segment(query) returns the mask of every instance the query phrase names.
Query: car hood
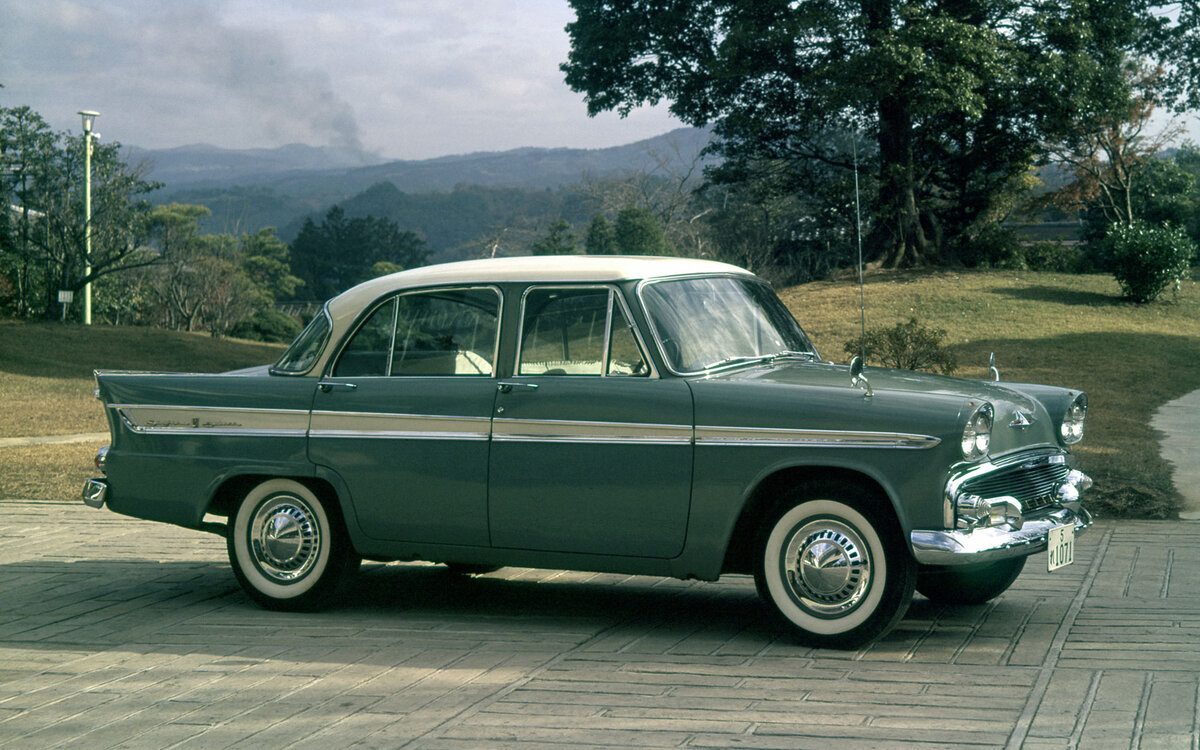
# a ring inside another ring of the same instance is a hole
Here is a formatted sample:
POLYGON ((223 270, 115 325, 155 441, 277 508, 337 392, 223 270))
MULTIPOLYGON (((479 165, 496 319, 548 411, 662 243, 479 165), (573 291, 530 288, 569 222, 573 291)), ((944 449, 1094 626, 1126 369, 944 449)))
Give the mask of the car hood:
MULTIPOLYGON (((973 380, 889 368, 868 368, 865 373, 875 396, 868 398, 861 387, 851 385, 848 366, 822 362, 779 362, 739 368, 709 375, 696 384, 698 394, 723 385, 733 390, 752 389, 759 392, 764 408, 779 409, 783 403, 823 402, 840 411, 840 422, 858 418, 865 428, 930 434, 957 439, 967 418, 981 403, 990 403, 994 410, 992 455, 1043 445, 1057 445, 1058 421, 1078 391, 1048 386, 973 380)), ((802 413, 816 416, 821 412, 806 403, 802 413)), ((839 418, 830 414, 829 421, 839 418)))

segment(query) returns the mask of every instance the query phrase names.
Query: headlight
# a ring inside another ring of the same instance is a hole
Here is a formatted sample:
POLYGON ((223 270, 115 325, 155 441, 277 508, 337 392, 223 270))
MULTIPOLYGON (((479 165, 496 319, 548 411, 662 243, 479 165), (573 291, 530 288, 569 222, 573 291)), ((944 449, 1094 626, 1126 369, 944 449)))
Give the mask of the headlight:
POLYGON ((1081 441, 1084 434, 1084 426, 1087 409, 1087 395, 1081 392, 1073 401, 1064 414, 1060 426, 1060 438, 1065 445, 1072 445, 1081 441))
POLYGON ((987 455, 990 445, 991 430, 993 422, 993 407, 989 404, 982 404, 972 415, 968 420, 962 436, 961 448, 964 458, 968 460, 975 460, 987 455))

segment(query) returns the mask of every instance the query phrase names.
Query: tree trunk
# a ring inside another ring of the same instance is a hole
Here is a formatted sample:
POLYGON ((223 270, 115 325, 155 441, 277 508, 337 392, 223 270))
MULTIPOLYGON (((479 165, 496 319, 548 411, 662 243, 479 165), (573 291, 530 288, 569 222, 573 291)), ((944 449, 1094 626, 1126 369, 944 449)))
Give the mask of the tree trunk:
POLYGON ((872 254, 884 267, 893 268, 910 267, 930 261, 930 245, 921 221, 921 213, 918 205, 912 137, 911 117, 906 104, 900 97, 887 95, 881 98, 879 106, 880 196, 879 215, 880 219, 874 232, 872 254))

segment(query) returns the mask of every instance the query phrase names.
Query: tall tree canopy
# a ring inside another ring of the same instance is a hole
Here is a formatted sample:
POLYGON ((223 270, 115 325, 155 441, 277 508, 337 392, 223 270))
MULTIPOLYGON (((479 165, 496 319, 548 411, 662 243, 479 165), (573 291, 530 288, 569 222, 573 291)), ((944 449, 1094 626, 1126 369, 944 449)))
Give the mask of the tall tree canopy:
POLYGON ((150 205, 144 196, 158 186, 145 180, 141 168, 130 166, 120 159, 120 143, 93 141, 92 157, 92 252, 86 256, 84 204, 85 141, 82 135, 52 132, 41 116, 26 106, 0 109, 0 202, 5 216, 0 222, 0 248, 6 251, 0 259, 0 273, 14 280, 15 311, 19 314, 57 315, 57 291, 76 291, 104 276, 149 264, 154 259, 142 252, 141 239, 150 205))
POLYGON ((570 0, 578 18, 567 27, 573 47, 563 69, 570 87, 585 94, 590 114, 613 109, 625 115, 638 105, 668 100, 673 113, 692 126, 714 123, 722 152, 731 162, 821 163, 848 169, 858 156, 873 163, 877 187, 868 252, 887 266, 934 261, 946 249, 945 238, 960 236, 996 213, 1050 139, 1061 139, 1088 119, 1102 120, 1129 101, 1130 91, 1121 79, 1121 67, 1129 57, 1174 64, 1153 93, 1179 106, 1195 105, 1197 61, 1189 55, 1200 18, 1192 0, 1180 5, 1153 0, 570 0))
POLYGON ((319 225, 308 218, 291 246, 293 270, 305 283, 306 289, 315 299, 323 300, 375 275, 376 264, 387 263, 386 270, 397 270, 419 266, 427 262, 428 252, 424 241, 413 232, 403 231, 391 220, 371 216, 348 218, 340 206, 333 206, 319 225))

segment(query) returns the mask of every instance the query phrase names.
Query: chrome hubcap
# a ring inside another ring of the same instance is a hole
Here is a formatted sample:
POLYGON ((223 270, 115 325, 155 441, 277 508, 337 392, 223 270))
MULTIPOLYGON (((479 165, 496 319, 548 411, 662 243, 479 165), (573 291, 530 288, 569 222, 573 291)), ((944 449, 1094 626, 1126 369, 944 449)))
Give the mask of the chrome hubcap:
POLYGON ((784 578, 797 602, 815 614, 829 616, 841 615, 858 605, 867 594, 871 578, 871 561, 866 544, 852 527, 833 519, 821 519, 807 523, 792 534, 784 550, 784 578))
POLYGON ((309 572, 317 561, 321 543, 320 530, 312 510, 303 500, 290 495, 281 495, 267 500, 259 508, 251 521, 249 529, 251 548, 255 562, 264 574, 280 583, 289 583, 297 580, 309 572))

